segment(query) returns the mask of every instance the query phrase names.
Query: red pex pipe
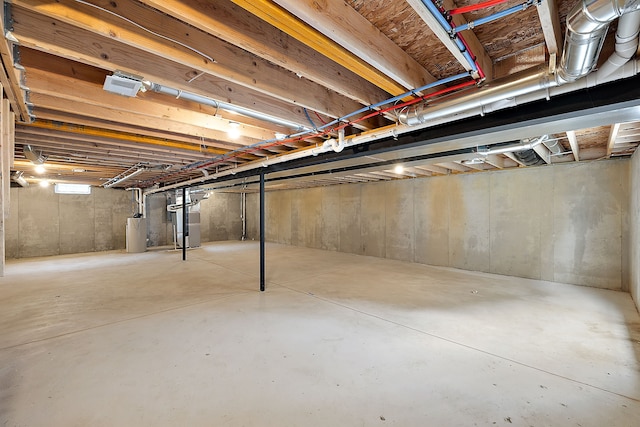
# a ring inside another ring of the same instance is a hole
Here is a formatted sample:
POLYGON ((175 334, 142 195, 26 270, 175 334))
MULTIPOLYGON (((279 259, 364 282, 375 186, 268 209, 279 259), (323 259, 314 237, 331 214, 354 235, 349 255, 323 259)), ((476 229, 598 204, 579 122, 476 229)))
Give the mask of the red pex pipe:
POLYGON ((498 5, 506 2, 510 0, 489 0, 489 1, 467 6, 454 9, 448 11, 448 15, 453 15, 466 13, 482 9, 498 5))

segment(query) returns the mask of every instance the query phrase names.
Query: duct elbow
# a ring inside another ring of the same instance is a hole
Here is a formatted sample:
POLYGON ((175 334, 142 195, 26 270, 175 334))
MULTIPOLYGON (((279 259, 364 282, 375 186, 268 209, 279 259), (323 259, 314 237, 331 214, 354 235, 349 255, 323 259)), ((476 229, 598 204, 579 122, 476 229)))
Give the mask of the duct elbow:
POLYGON ((425 122, 421 118, 421 114, 415 109, 411 112, 404 110, 397 114, 397 117, 400 124, 410 126, 415 126, 425 122))
POLYGON ((556 79, 557 84, 562 84, 575 81, 589 74, 595 67, 606 36, 609 24, 619 17, 632 13, 640 9, 640 0, 581 0, 570 12, 567 17, 567 27, 565 41, 560 65, 556 79))

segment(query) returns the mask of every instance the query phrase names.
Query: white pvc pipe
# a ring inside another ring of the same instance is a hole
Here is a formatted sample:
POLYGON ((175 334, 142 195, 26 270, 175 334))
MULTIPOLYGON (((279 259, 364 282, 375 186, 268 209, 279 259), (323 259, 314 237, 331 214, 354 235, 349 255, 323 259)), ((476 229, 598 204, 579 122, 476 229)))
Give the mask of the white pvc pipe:
POLYGON ((638 39, 640 27, 640 10, 635 10, 637 11, 624 14, 618 21, 618 26, 615 37, 615 51, 602 66, 598 69, 600 76, 606 76, 612 73, 631 59, 637 51, 639 43, 638 39))

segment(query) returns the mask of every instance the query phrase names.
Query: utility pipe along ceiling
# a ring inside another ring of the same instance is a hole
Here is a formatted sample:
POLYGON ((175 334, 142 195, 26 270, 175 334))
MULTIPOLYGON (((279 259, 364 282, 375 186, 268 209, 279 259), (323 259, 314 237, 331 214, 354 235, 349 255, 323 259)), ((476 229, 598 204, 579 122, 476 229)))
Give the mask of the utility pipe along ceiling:
POLYGON ((141 188, 146 194, 187 186, 253 190, 257 173, 268 173, 268 189, 366 182, 630 157, 640 142, 640 116, 638 34, 640 23, 640 0, 490 0, 485 2, 413 0, 188 0, 85 0, 12 0, 3 7, 2 82, 16 116, 14 185, 32 185, 38 182, 80 183, 109 188, 141 188))

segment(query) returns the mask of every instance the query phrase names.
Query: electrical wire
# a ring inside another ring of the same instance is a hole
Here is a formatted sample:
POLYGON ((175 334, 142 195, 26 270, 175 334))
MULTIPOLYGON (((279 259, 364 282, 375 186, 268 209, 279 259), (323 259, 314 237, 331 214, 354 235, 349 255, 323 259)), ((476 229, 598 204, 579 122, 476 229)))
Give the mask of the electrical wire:
POLYGON ((467 6, 449 10, 448 13, 449 15, 453 15, 466 13, 483 9, 501 4, 506 2, 510 0, 488 0, 488 1, 467 6))
MULTIPOLYGON (((445 95, 477 84, 475 80, 466 81, 413 99, 399 104, 395 104, 386 108, 374 111, 351 121, 344 121, 344 119, 337 119, 329 123, 332 127, 323 126, 312 134, 308 131, 293 135, 281 140, 277 139, 262 141, 258 143, 238 149, 232 151, 208 160, 193 163, 185 166, 178 171, 170 173, 160 178, 166 183, 168 179, 177 177, 185 172, 190 170, 209 167, 223 163, 238 157, 243 154, 251 154, 259 150, 262 150, 308 138, 321 137, 340 130, 359 122, 395 110, 401 109, 428 99, 445 95)), ((386 104, 397 101, 396 97, 402 99, 408 95, 403 94, 383 102, 386 104)), ((153 182, 151 180, 141 183, 141 186, 150 185, 158 181, 157 177, 153 182)))
POLYGON ((315 114, 318 119, 321 123, 326 125, 327 123, 320 115, 317 111, 314 111, 315 114))
POLYGON ((303 108, 304 113, 307 119, 308 120, 312 127, 312 129, 316 130, 317 128, 316 124, 314 123, 309 114, 307 109, 305 108, 303 108))
POLYGON ((89 6, 95 8, 104 12, 110 14, 135 26, 155 36, 179 45, 199 55, 213 63, 215 59, 208 55, 186 44, 171 38, 158 33, 143 26, 130 19, 120 15, 114 12, 97 5, 88 2, 83 0, 74 0, 75 2, 89 6))

